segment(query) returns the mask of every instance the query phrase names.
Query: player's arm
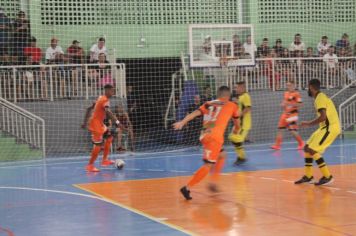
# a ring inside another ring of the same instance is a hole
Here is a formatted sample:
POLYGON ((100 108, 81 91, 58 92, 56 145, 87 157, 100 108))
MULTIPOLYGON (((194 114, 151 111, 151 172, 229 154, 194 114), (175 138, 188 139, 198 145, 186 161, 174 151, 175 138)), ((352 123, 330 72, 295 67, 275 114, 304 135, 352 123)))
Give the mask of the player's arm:
POLYGON ((245 107, 243 110, 241 115, 243 116, 248 113, 251 112, 251 107, 249 106, 250 107, 245 107))
POLYGON ((91 113, 95 106, 95 103, 94 103, 86 109, 86 111, 83 123, 81 126, 84 130, 85 129, 87 125, 88 121, 89 118, 91 113))
POLYGON ((195 111, 189 114, 182 120, 173 124, 173 128, 176 130, 180 130, 190 121, 203 114, 200 110, 195 110, 195 111))
POLYGON ((327 116, 326 115, 326 109, 324 108, 319 109, 318 111, 320 115, 320 116, 313 120, 309 121, 305 121, 301 122, 301 125, 302 127, 306 127, 313 126, 326 121, 327 116))
POLYGON ((121 125, 120 124, 120 122, 115 115, 110 109, 109 107, 105 107, 105 111, 107 116, 113 123, 114 124, 117 126, 121 125))

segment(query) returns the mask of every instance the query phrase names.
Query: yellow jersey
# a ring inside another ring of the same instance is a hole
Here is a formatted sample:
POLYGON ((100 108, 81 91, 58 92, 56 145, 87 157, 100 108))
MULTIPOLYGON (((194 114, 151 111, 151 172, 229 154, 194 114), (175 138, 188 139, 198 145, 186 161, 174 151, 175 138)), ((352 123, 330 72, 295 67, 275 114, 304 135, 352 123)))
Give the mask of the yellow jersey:
POLYGON ((336 126, 340 128, 340 123, 337 111, 332 100, 325 94, 321 92, 319 92, 316 97, 315 99, 314 106, 318 116, 320 116, 319 110, 321 109, 325 109, 326 111, 326 121, 319 124, 320 128, 323 128, 327 126, 336 126))
MULTIPOLYGON (((251 101, 250 95, 246 92, 245 92, 238 97, 238 105, 240 109, 240 114, 242 114, 242 112, 244 109, 252 106, 251 101)), ((241 127, 244 129, 250 129, 252 125, 251 112, 247 112, 240 118, 241 120, 241 127)))

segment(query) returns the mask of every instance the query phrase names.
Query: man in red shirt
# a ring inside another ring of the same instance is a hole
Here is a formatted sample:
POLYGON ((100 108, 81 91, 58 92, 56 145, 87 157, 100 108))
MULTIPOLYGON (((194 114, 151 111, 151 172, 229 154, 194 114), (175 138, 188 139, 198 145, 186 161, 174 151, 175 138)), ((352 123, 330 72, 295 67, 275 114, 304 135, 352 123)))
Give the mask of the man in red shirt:
POLYGON ((31 37, 30 42, 30 46, 24 48, 24 55, 26 58, 27 64, 32 65, 39 65, 41 61, 42 57, 42 49, 36 46, 36 41, 37 41, 35 37, 31 37))

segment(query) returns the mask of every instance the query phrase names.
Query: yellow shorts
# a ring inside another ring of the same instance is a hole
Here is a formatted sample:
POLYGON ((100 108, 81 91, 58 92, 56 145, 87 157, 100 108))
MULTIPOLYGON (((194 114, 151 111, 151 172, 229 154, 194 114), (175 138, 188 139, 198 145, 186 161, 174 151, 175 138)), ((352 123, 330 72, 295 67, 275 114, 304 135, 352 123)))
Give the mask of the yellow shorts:
POLYGON ((249 132, 249 129, 244 129, 242 128, 239 132, 238 134, 231 133, 229 136, 229 140, 234 143, 240 143, 244 142, 249 132))
POLYGON ((320 128, 319 128, 313 133, 307 142, 308 147, 318 153, 323 154, 326 149, 330 146, 339 135, 340 133, 340 128, 338 125, 320 128))

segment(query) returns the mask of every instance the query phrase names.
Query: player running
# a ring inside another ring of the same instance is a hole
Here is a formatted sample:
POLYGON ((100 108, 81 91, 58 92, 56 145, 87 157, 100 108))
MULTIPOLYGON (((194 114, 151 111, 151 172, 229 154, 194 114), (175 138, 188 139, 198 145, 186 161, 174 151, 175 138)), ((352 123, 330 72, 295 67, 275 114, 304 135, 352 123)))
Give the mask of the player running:
POLYGON ((108 157, 113 138, 111 132, 104 123, 106 116, 117 126, 121 125, 120 124, 115 115, 111 112, 110 107, 110 103, 109 99, 114 95, 115 91, 113 86, 109 84, 104 86, 104 95, 100 96, 93 105, 88 108, 85 117, 84 122, 82 126, 83 128, 87 127, 89 117, 90 117, 89 124, 89 128, 88 128, 92 135, 92 141, 94 145, 91 153, 91 157, 87 166, 86 167, 87 172, 99 172, 100 170, 95 167, 94 163, 98 156, 101 150, 102 144, 104 143, 103 159, 102 160, 101 166, 105 167, 113 164, 114 162, 108 159, 108 157), (91 112, 92 114, 90 118, 91 112))
POLYGON ((232 133, 229 135, 229 139, 233 144, 235 147, 235 151, 237 155, 237 158, 234 164, 237 165, 244 163, 246 160, 246 156, 245 151, 243 145, 251 127, 252 122, 251 115, 251 100, 250 96, 247 92, 246 89, 245 82, 242 81, 237 83, 236 88, 237 95, 237 99, 236 104, 237 102, 240 109, 241 121, 241 128, 238 133, 232 133))
POLYGON ((296 184, 309 183, 313 183, 313 175, 312 171, 313 165, 313 158, 318 165, 323 175, 323 177, 314 185, 325 185, 333 182, 333 177, 330 173, 328 168, 322 156, 324 152, 333 142, 337 138, 341 131, 339 119, 336 109, 331 99, 327 97, 324 93, 320 92, 320 81, 316 79, 309 80, 308 90, 308 94, 315 99, 314 106, 318 117, 311 121, 300 122, 302 127, 308 127, 319 124, 319 128, 312 134, 304 148, 305 156, 305 175, 299 180, 294 183, 296 184))
POLYGON ((283 138, 283 129, 288 129, 291 133, 298 143, 298 150, 302 150, 304 146, 304 142, 298 132, 298 124, 297 126, 298 118, 298 113, 300 108, 302 104, 302 99, 300 93, 295 89, 295 85, 294 81, 288 81, 286 85, 288 90, 284 94, 284 98, 281 105, 284 109, 284 111, 280 117, 278 126, 278 130, 275 143, 271 148, 276 150, 280 150, 283 138))
POLYGON ((203 146, 203 160, 205 164, 195 173, 186 186, 182 187, 180 190, 186 200, 191 200, 190 191, 191 188, 202 180, 210 171, 212 168, 212 181, 209 186, 210 191, 216 192, 217 190, 215 183, 217 181, 219 174, 223 169, 226 153, 223 149, 224 138, 224 134, 229 121, 233 117, 234 125, 234 132, 238 132, 239 126, 238 119, 239 117, 237 104, 229 101, 231 94, 229 87, 223 86, 219 88, 217 93, 218 99, 204 103, 199 109, 189 114, 181 121, 174 123, 173 126, 175 130, 180 130, 190 121, 199 116, 203 115, 203 128, 200 140, 203 146))

